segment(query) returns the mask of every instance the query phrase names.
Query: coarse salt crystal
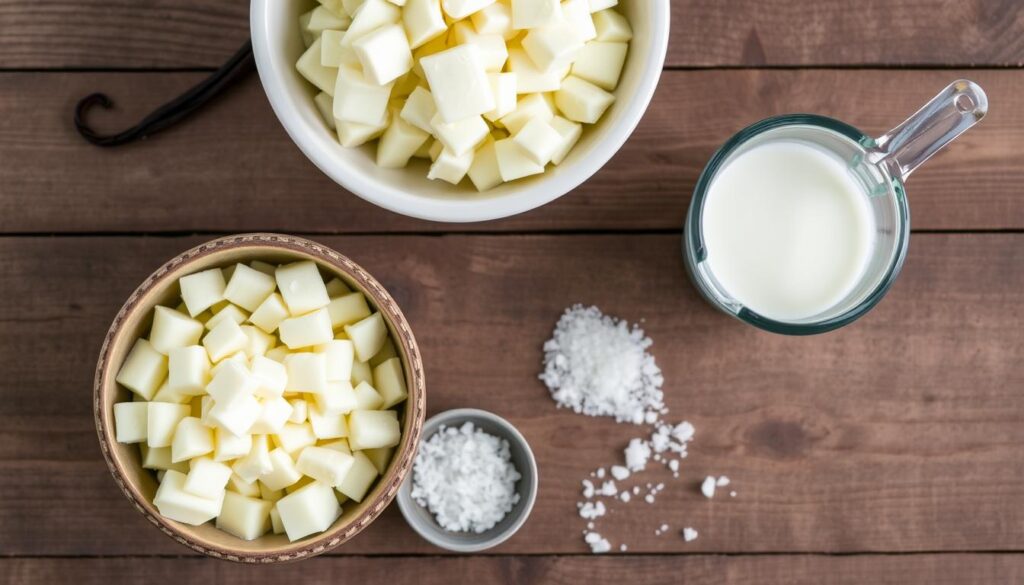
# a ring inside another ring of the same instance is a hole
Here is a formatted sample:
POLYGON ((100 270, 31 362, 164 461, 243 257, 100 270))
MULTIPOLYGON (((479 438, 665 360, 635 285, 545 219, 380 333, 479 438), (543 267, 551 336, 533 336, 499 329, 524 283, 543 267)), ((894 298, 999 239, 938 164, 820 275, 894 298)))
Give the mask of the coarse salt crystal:
POLYGON ((604 496, 612 496, 617 495, 618 491, 614 481, 608 480, 603 483, 601 488, 598 494, 604 496))
POLYGON ((650 448, 646 442, 638 438, 633 438, 630 442, 624 452, 625 457, 626 467, 631 471, 641 471, 645 469, 651 454, 650 448))
POLYGON ((602 501, 598 501, 596 502, 586 502, 580 507, 579 514, 584 519, 592 520, 605 515, 606 509, 602 501))
POLYGON ((606 474, 605 468, 601 467, 603 468, 599 468, 596 472, 596 477, 599 478, 604 478, 606 474))
POLYGON ((698 538, 698 531, 691 527, 685 527, 682 532, 683 536, 685 542, 692 542, 698 538))
POLYGON ((598 554, 607 552, 611 549, 611 545, 609 541, 601 536, 599 533, 593 532, 589 532, 584 535, 584 541, 590 546, 592 553, 598 554))
POLYGON ((701 491, 706 498, 713 498, 715 494, 716 482, 715 478, 711 476, 707 476, 701 485, 701 491))
POLYGON ((678 460, 673 459, 668 462, 668 466, 670 470, 674 473, 678 472, 679 468, 679 464, 680 465, 678 460))
POLYGON ((620 500, 627 503, 629 502, 631 498, 631 494, 627 491, 622 491, 619 495, 620 500))
POLYGON ((730 479, 726 476, 720 476, 716 481, 716 485, 719 487, 724 487, 729 485, 730 483, 730 479))
POLYGON ((737 493, 736 491, 730 491, 730 497, 736 497, 737 493))
POLYGON ((630 471, 625 466, 616 465, 611 467, 611 473, 613 477, 617 480, 621 481, 626 479, 631 475, 630 471))
POLYGON ((582 482, 583 489, 582 494, 585 498, 589 499, 594 496, 595 490, 593 483, 590 481, 585 479, 582 482))
POLYGON ((511 461, 508 442, 474 427, 472 423, 468 422, 458 428, 442 426, 435 434, 421 444, 414 463, 411 497, 420 505, 426 507, 445 530, 481 533, 491 528, 501 521, 519 500, 515 483, 522 477, 511 461))
POLYGON ((645 502, 649 504, 653 504, 655 500, 655 497, 651 494, 647 494, 644 498, 645 502))

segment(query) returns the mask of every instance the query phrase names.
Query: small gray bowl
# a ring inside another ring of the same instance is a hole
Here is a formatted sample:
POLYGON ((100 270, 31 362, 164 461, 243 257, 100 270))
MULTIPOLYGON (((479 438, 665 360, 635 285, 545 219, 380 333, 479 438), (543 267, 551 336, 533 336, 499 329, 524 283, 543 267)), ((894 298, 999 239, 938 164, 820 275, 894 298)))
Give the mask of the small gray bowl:
POLYGON ((521 499, 504 518, 490 530, 480 534, 469 532, 455 532, 444 529, 436 521, 434 516, 411 497, 411 487, 415 471, 411 470, 397 493, 397 503, 408 524, 423 538, 436 546, 456 552, 477 552, 497 546, 515 534, 528 518, 535 501, 538 484, 538 472, 534 456, 525 438, 511 423, 492 413, 477 409, 466 408, 444 411, 425 421, 420 437, 425 442, 438 431, 441 425, 456 428, 469 421, 485 432, 508 441, 512 461, 522 478, 515 485, 521 499))

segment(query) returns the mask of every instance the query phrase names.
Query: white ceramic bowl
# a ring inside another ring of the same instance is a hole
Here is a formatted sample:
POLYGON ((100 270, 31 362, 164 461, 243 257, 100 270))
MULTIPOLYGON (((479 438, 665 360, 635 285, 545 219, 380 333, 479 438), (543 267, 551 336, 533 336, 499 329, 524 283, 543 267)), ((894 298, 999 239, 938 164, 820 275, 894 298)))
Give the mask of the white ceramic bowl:
POLYGON ((597 124, 587 129, 578 145, 564 161, 543 174, 503 185, 483 194, 464 184, 456 187, 445 182, 426 180, 426 164, 418 160, 405 169, 381 169, 374 164, 374 150, 366 147, 350 149, 342 147, 322 120, 312 100, 317 91, 296 72, 294 65, 304 49, 299 32, 298 16, 317 4, 312 0, 251 0, 251 31, 253 47, 261 81, 276 114, 292 139, 309 159, 327 175, 354 194, 383 208, 417 218, 448 222, 466 222, 496 219, 524 212, 546 204, 572 190, 598 171, 618 150, 636 127, 651 100, 663 68, 669 36, 670 0, 620 0, 618 9, 627 16, 633 28, 634 34, 620 84, 616 91, 617 101, 597 124))

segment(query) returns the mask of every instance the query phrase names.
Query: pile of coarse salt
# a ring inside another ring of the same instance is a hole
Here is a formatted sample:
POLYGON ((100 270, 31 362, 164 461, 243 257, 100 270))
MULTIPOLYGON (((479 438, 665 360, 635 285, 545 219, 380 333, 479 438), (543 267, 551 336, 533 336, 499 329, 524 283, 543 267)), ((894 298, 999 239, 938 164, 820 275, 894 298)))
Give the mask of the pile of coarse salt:
POLYGON ((427 508, 435 517, 440 526, 451 531, 482 533, 499 523, 520 499, 515 486, 521 476, 510 459, 510 448, 508 442, 474 427, 473 423, 467 422, 459 428, 442 426, 435 434, 421 444, 414 463, 411 497, 419 504, 427 508))
MULTIPOLYGON (((634 474, 644 471, 652 459, 668 468, 674 478, 679 478, 680 459, 687 456, 687 444, 694 438, 695 428, 687 421, 670 425, 661 418, 669 412, 663 402, 663 377, 652 355, 647 350, 653 343, 637 325, 630 326, 624 321, 603 314, 598 308, 576 305, 566 310, 556 325, 553 336, 544 346, 544 371, 540 376, 558 405, 586 415, 612 417, 619 423, 648 424, 654 428, 649 436, 633 438, 623 452, 622 464, 596 470, 581 482, 584 501, 577 503, 579 515, 588 522, 583 538, 595 554, 612 550, 612 544, 596 530, 596 521, 606 515, 608 508, 602 498, 627 504, 635 497, 642 497, 647 504, 654 504, 657 495, 665 488, 664 483, 626 486, 625 482, 634 474)), ((686 542, 696 538, 696 531, 687 527, 686 542)), ((663 524, 656 531, 659 535, 669 528, 663 524)), ((625 551, 628 545, 620 544, 619 551, 625 551)))

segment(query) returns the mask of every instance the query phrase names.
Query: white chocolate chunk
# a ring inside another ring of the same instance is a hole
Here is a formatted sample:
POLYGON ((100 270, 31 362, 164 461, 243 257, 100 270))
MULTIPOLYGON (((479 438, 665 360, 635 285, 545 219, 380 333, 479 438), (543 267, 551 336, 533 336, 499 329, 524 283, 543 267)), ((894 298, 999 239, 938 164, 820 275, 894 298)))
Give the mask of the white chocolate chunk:
POLYGON ((336 277, 330 280, 325 286, 326 291, 328 292, 329 298, 333 299, 352 292, 348 285, 342 280, 336 277))
POLYGON ((146 441, 148 425, 148 402, 123 402, 114 404, 113 409, 115 428, 116 441, 122 443, 138 443, 146 441))
POLYGON ((220 370, 226 367, 226 364, 231 363, 242 367, 248 371, 249 362, 248 358, 243 351, 240 350, 230 355, 222 360, 211 368, 211 376, 216 377, 220 370))
POLYGON ((279 335, 281 340, 289 349, 293 350, 325 343, 333 339, 334 335, 329 313, 326 307, 299 317, 294 317, 283 320, 279 325, 279 335))
POLYGON ((355 386, 354 391, 356 398, 356 410, 376 410, 382 407, 384 400, 378 391, 367 381, 360 381, 355 386))
POLYGON ((378 475, 377 469, 369 458, 362 451, 357 451, 353 453, 353 464, 346 475, 344 480, 337 486, 337 490, 346 496, 357 502, 363 501, 362 500, 378 475))
POLYGON ((394 447, 386 447, 388 448, 371 449, 367 449, 360 451, 362 453, 373 463, 379 474, 384 474, 391 460, 394 451, 394 447))
MULTIPOLYGON (((269 442, 266 435, 252 435, 252 448, 248 454, 235 462, 232 466, 233 472, 242 480, 247 483, 252 483, 272 470, 272 463, 269 457, 269 442)), ((244 495, 252 495, 244 491, 238 491, 244 495)), ((258 494, 258 486, 253 486, 258 494)))
POLYGON ((149 340, 155 350, 165 355, 175 348, 198 344, 204 329, 202 323, 168 307, 156 306, 154 313, 154 318, 149 340))
POLYGON ((589 3, 591 12, 596 12, 611 8, 618 4, 618 0, 589 0, 589 3))
POLYGON ((596 29, 593 17, 591 13, 588 0, 564 0, 562 4, 563 20, 572 26, 580 39, 584 42, 592 41, 597 35, 596 29))
POLYGON ((252 359, 251 372, 253 383, 253 394, 260 398, 269 399, 281 397, 286 388, 288 377, 286 367, 282 364, 264 356, 257 356, 252 359))
POLYGON ((559 64, 546 71, 538 68, 523 48, 509 48, 508 70, 517 74, 517 93, 522 94, 550 92, 558 90, 561 85, 563 78, 569 73, 570 63, 559 64))
POLYGON ((242 264, 237 264, 231 278, 224 291, 224 298, 234 304, 250 312, 255 311, 274 291, 276 287, 276 282, 274 277, 261 272, 242 264))
POLYGON ((286 346, 281 345, 274 348, 270 350, 266 353, 264 357, 271 359, 279 363, 283 363, 285 358, 291 353, 286 346))
POLYGON ((362 362, 367 362, 381 349, 388 335, 388 329, 381 314, 378 312, 358 322, 344 327, 344 331, 353 344, 356 358, 362 362))
POLYGON ((292 413, 289 417, 288 422, 297 424, 307 421, 308 405, 306 400, 299 398, 294 398, 288 400, 292 407, 292 413))
POLYGON ((544 167, 534 162, 527 152, 520 147, 512 138, 495 141, 495 148, 498 166, 503 180, 507 182, 535 174, 539 174, 544 171, 544 167))
POLYGON ((497 73, 502 71, 508 58, 508 51, 505 40, 501 35, 495 34, 482 35, 474 33, 468 37, 466 43, 473 44, 478 47, 482 62, 485 69, 488 73, 497 73))
MULTIPOLYGON (((373 127, 387 124, 387 109, 394 83, 379 85, 366 78, 360 70, 352 67, 344 66, 339 69, 338 79, 334 96, 333 114, 337 121, 353 122, 373 127)), ((285 294, 286 303, 288 298, 285 294)))
POLYGON ((183 490, 193 495, 209 499, 215 499, 224 491, 232 474, 231 467, 208 457, 200 457, 190 462, 191 468, 183 485, 183 490))
POLYGON ((487 120, 494 122, 514 111, 517 105, 517 85, 515 73, 488 73, 488 77, 495 100, 495 108, 483 115, 487 120))
POLYGON ((292 485, 300 479, 302 475, 295 467, 293 458, 283 448, 278 448, 271 451, 269 455, 272 465, 272 470, 268 473, 261 476, 260 480, 268 489, 275 490, 283 489, 292 485))
POLYGON ((339 120, 335 119, 339 143, 346 148, 356 147, 379 137, 387 128, 387 122, 377 125, 369 125, 339 120))
POLYGON ((433 131, 431 124, 431 120, 437 113, 433 96, 429 90, 418 86, 412 91, 400 112, 399 116, 406 122, 423 131, 429 133, 433 131))
MULTIPOLYGON (((341 413, 333 414, 329 414, 323 411, 319 405, 312 405, 308 411, 308 418, 314 434, 318 439, 334 439, 347 437, 349 432, 346 415, 341 413)), ((350 405, 343 407, 351 410, 350 405)), ((318 403, 321 401, 318 396, 318 403)))
POLYGON ((353 292, 348 294, 332 299, 327 307, 331 323, 332 329, 336 329, 357 322, 370 316, 371 312, 364 296, 361 292, 353 292))
POLYGON ((172 462, 171 457, 171 447, 150 448, 146 443, 140 443, 139 446, 142 456, 142 464, 143 468, 163 471, 171 469, 184 473, 188 473, 188 466, 186 462, 176 463, 172 462))
POLYGON ((172 443, 172 462, 179 462, 189 460, 212 452, 214 448, 213 433, 211 429, 204 425, 199 418, 189 416, 182 419, 176 427, 172 443))
POLYGON ((354 359, 354 346, 350 340, 336 339, 315 347, 313 351, 324 355, 326 362, 325 377, 328 382, 350 381, 354 359))
POLYGON ((382 136, 377 150, 376 161, 378 166, 382 168, 404 168, 415 153, 430 137, 428 133, 410 124, 399 116, 392 116, 391 124, 382 136))
POLYGON ((178 280, 182 299, 188 309, 190 316, 194 317, 224 299, 223 294, 226 286, 221 270, 216 268, 185 276, 178 280))
POLYGON ((560 135, 562 140, 560 147, 555 153, 552 158, 552 162, 556 165, 560 164, 565 158, 576 144, 582 135, 582 125, 559 116, 555 116, 549 123, 560 135))
POLYGON ((547 72, 555 67, 569 65, 584 46, 582 40, 572 25, 564 22, 560 22, 537 28, 531 29, 523 39, 522 44, 523 49, 531 59, 538 70, 547 72))
POLYGON ((303 54, 296 63, 296 68, 303 77, 322 91, 333 97, 339 69, 334 67, 324 67, 321 62, 322 56, 321 38, 317 38, 303 54))
POLYGON ((350 16, 354 16, 361 6, 364 4, 365 0, 341 0, 342 6, 346 14, 350 16))
POLYGON ((309 30, 309 25, 312 18, 313 11, 312 9, 307 12, 301 14, 299 18, 300 32, 304 45, 307 49, 320 37, 309 30))
POLYGON ((277 293, 273 293, 264 300, 248 319, 252 323, 268 334, 276 331, 281 321, 288 317, 290 314, 281 296, 277 293))
POLYGON ((511 7, 513 28, 518 30, 536 28, 559 21, 562 16, 561 8, 559 0, 511 0, 511 7))
POLYGON ((628 50, 628 44, 617 42, 602 42, 594 41, 586 44, 578 56, 572 67, 572 75, 590 82, 605 90, 611 91, 617 87, 628 50))
POLYGON ((327 383, 327 368, 325 355, 311 352, 301 352, 286 356, 284 364, 287 371, 288 379, 285 390, 287 392, 300 392, 317 394, 323 392, 327 383))
POLYGON ((387 409, 405 400, 408 396, 401 360, 397 356, 383 362, 373 370, 374 386, 384 401, 380 408, 387 409))
POLYGON ((368 362, 371 367, 375 367, 387 360, 399 356, 391 336, 386 338, 383 346, 368 362))
POLYGON ((228 402, 220 401, 215 401, 207 416, 209 422, 236 435, 247 434, 259 416, 262 410, 260 403, 250 395, 239 397, 228 402))
POLYGON ((175 404, 159 402, 150 402, 147 411, 147 446, 152 447, 171 447, 176 427, 180 421, 191 414, 191 406, 186 404, 175 404))
POLYGON ((489 5, 493 4, 496 0, 442 0, 444 12, 451 18, 457 20, 465 18, 482 9, 489 5))
POLYGON ((313 10, 308 24, 306 29, 315 34, 327 32, 330 30, 343 30, 348 28, 351 24, 351 20, 348 15, 331 10, 324 6, 318 6, 313 10))
POLYGON ((273 507, 273 503, 256 498, 245 496, 231 492, 226 492, 224 497, 221 511, 217 518, 216 523, 217 528, 244 540, 251 541, 263 535, 271 529, 270 512, 273 507))
MULTIPOLYGON (((190 404, 194 396, 174 390, 171 390, 166 379, 164 383, 157 391, 152 398, 152 402, 161 402, 179 404, 190 404)), ((133 394, 133 400, 143 400, 137 394, 133 394)))
POLYGON ((317 445, 320 447, 337 450, 350 455, 352 452, 348 444, 347 440, 343 438, 326 441, 322 441, 317 445))
MULTIPOLYGON (((320 39, 321 53, 321 66, 333 68, 338 68, 346 61, 345 57, 348 47, 342 47, 341 42, 345 34, 345 30, 326 30, 321 33, 320 39)), ((353 54, 349 53, 350 57, 353 54)))
POLYGON ((197 345, 172 349, 168 355, 168 368, 167 391, 181 395, 190 396, 197 396, 206 392, 205 388, 211 379, 211 364, 206 349, 197 345))
POLYGON ((519 32, 512 27, 512 18, 510 6, 502 2, 495 2, 476 12, 471 17, 473 26, 479 34, 498 34, 503 36, 506 40, 510 40, 516 36, 519 32))
POLYGON ((411 47, 415 49, 438 37, 448 29, 441 9, 440 0, 408 0, 403 11, 403 22, 411 47))
POLYGON ((272 528, 273 534, 284 534, 285 530, 278 511, 276 507, 271 509, 270 514, 272 528))
POLYGON ((348 440, 352 450, 359 450, 373 448, 391 447, 397 445, 401 437, 400 426, 394 411, 375 411, 357 410, 350 413, 348 417, 349 433, 348 440))
POLYGON ((353 46, 355 42, 374 31, 387 25, 401 22, 401 10, 394 5, 384 0, 365 0, 359 8, 353 15, 352 23, 348 28, 345 36, 342 41, 343 45, 353 46))
POLYGON ((277 337, 264 332, 256 327, 247 325, 239 326, 247 338, 247 343, 242 351, 248 359, 263 356, 277 344, 277 337))
POLYGON ((432 164, 428 172, 427 178, 431 180, 443 180, 455 185, 459 184, 466 175, 472 164, 474 153, 470 151, 458 157, 439 142, 436 142, 443 147, 441 151, 432 164))
POLYGON ((302 449, 316 443, 317 438, 313 431, 311 424, 307 422, 302 424, 286 423, 282 429, 274 436, 276 444, 282 449, 291 454, 296 454, 302 449))
POLYGON ((287 537, 293 542, 311 534, 324 531, 341 515, 341 509, 330 485, 315 481, 279 500, 275 505, 287 537))
POLYGON ((489 134, 489 127, 482 117, 478 115, 465 118, 457 122, 446 123, 438 113, 431 121, 434 136, 456 157, 460 157, 476 148, 489 134))
POLYGON ((116 382, 120 384, 146 400, 150 400, 166 378, 168 369, 166 356, 158 352, 146 339, 138 339, 126 357, 116 377, 116 382))
POLYGON ((282 397, 264 399, 261 402, 261 412, 251 427, 249 431, 253 433, 272 434, 276 434, 281 430, 288 420, 292 412, 292 407, 290 403, 282 397))
POLYGON ((236 306, 229 303, 220 308, 206 321, 204 325, 207 330, 211 330, 223 322, 229 320, 239 325, 245 322, 249 317, 248 313, 242 310, 236 306))
POLYGON ((361 37, 351 45, 362 67, 364 77, 369 81, 377 85, 383 86, 392 82, 412 69, 413 62, 412 53, 405 33, 401 25, 394 24, 381 27, 361 37))
POLYGON ((252 449, 252 435, 248 434, 237 436, 219 427, 214 429, 214 439, 215 443, 214 454, 214 460, 220 462, 230 461, 247 455, 252 449))
POLYGON ((229 491, 250 497, 260 497, 260 490, 256 480, 250 481, 246 481, 236 473, 233 473, 226 488, 229 491))
POLYGON ((363 382, 370 384, 372 384, 372 369, 368 362, 362 362, 357 360, 353 363, 352 376, 352 383, 354 387, 363 382))
POLYGON ((478 149, 474 155, 473 161, 467 173, 470 179, 478 191, 482 192, 498 186, 503 182, 497 162, 496 152, 493 139, 488 138, 483 145, 478 149))
POLYGON ((548 164, 563 142, 562 137, 548 122, 539 119, 532 119, 516 133, 512 139, 527 155, 533 162, 542 166, 548 164))
POLYGON ((277 267, 275 274, 278 288, 284 302, 292 316, 298 316, 319 309, 328 305, 330 300, 316 264, 312 261, 301 261, 277 267))
POLYGON ((153 502, 162 516, 172 520, 192 525, 200 525, 210 520, 220 514, 225 492, 221 491, 218 497, 213 499, 203 498, 190 494, 183 489, 186 478, 186 474, 173 470, 167 470, 157 490, 153 502))
POLYGON ((596 32, 595 40, 606 42, 627 42, 631 40, 633 36, 632 29, 627 19, 619 13, 613 10, 602 10, 592 14, 593 21, 596 32))
POLYGON ((221 364, 206 388, 206 392, 217 402, 229 402, 241 398, 251 396, 256 388, 256 381, 247 367, 239 362, 232 360, 221 364))
POLYGON ((262 482, 258 482, 260 493, 260 498, 269 502, 275 502, 286 496, 286 491, 282 489, 280 490, 272 490, 268 488, 262 482))
POLYGON ((555 98, 558 109, 570 120, 592 124, 597 122, 607 109, 615 100, 615 96, 589 82, 574 76, 570 76, 564 80, 562 87, 556 93, 555 98))
POLYGON ((314 446, 304 448, 297 461, 296 467, 303 474, 333 487, 341 484, 354 463, 354 458, 349 454, 338 450, 314 446))
POLYGON ((479 48, 471 43, 445 50, 421 59, 420 63, 436 104, 439 113, 445 122, 452 123, 471 116, 480 115, 494 109, 495 104, 481 56, 479 48))
POLYGON ((202 343, 209 355, 211 361, 218 362, 229 355, 243 350, 248 343, 248 339, 237 323, 229 319, 224 319, 203 338, 202 343))

